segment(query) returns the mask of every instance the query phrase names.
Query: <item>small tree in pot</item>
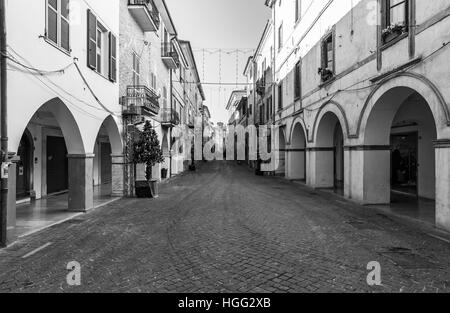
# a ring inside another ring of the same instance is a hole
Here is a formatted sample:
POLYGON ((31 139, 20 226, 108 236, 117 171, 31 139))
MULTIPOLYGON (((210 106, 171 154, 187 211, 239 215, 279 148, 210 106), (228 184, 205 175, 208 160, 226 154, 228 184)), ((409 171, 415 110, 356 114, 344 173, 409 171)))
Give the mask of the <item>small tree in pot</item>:
POLYGON ((164 162, 163 154, 160 145, 157 134, 149 121, 146 121, 143 132, 139 134, 139 138, 133 143, 133 160, 134 164, 146 164, 146 181, 136 181, 135 184, 136 196, 141 198, 146 197, 150 197, 157 198, 158 196, 157 180, 152 180, 152 172, 153 166, 164 162))

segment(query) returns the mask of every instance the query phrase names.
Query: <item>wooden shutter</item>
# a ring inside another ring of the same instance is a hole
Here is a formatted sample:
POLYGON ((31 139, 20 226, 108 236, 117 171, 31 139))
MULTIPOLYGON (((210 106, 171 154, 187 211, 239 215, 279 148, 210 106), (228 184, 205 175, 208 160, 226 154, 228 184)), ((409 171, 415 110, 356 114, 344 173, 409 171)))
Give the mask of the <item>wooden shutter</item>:
POLYGON ((87 37, 88 41, 87 46, 88 51, 87 54, 87 65, 92 69, 97 69, 97 60, 96 56, 97 50, 97 19, 95 15, 90 11, 92 10, 88 10, 87 17, 88 24, 87 31, 87 37))
POLYGON ((294 74, 294 91, 295 97, 293 98, 298 99, 300 96, 300 61, 296 64, 294 74))
POLYGON ((321 67, 324 69, 326 69, 328 65, 327 54, 327 43, 326 39, 322 41, 321 48, 321 67))
POLYGON ((109 51, 109 77, 110 81, 115 82, 117 81, 117 45, 116 47, 117 42, 116 38, 110 31, 109 36, 109 46, 110 44, 109 51))
POLYGON ((381 3, 381 28, 385 30, 390 23, 388 22, 390 18, 389 16, 390 10, 390 1, 388 0, 382 0, 381 3))

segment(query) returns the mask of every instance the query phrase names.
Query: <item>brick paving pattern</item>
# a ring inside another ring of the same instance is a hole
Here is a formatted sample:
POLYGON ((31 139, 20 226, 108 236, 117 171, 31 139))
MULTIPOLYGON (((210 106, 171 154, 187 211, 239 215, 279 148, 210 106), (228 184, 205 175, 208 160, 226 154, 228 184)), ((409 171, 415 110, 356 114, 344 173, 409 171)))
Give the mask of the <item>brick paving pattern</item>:
POLYGON ((222 162, 202 164, 198 172, 185 174, 162 186, 160 198, 155 200, 125 199, 23 239, 16 244, 0 251, 0 292, 439 292, 450 291, 450 244, 431 237, 415 227, 392 219, 376 210, 345 202, 331 195, 327 195, 277 178, 255 176, 243 166, 222 162), (367 264, 371 261, 378 261, 382 267, 382 286, 372 288, 366 284, 367 264), (82 284, 78 287, 67 286, 66 267, 70 261, 78 261, 82 267, 82 284), (52 245, 26 258, 22 256, 48 243, 52 245))

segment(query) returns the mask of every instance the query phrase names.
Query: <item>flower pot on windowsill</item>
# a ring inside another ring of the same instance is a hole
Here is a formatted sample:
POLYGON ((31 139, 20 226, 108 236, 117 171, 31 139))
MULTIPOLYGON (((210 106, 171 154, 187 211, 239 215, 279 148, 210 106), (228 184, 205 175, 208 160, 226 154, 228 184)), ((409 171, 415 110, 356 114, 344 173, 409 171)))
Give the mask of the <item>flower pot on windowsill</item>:
POLYGON ((402 33, 400 32, 391 32, 383 35, 383 42, 386 44, 394 40, 399 37, 402 33))
POLYGON ((382 32, 382 39, 384 44, 386 44, 394 40, 406 32, 406 27, 402 25, 395 25, 387 28, 382 32))
POLYGON ((158 180, 154 179, 153 180, 147 181, 136 181, 135 184, 135 193, 138 198, 158 198, 159 196, 158 184, 158 180))
POLYGON ((327 68, 319 68, 318 73, 321 77, 322 84, 328 81, 333 78, 333 71, 327 68))

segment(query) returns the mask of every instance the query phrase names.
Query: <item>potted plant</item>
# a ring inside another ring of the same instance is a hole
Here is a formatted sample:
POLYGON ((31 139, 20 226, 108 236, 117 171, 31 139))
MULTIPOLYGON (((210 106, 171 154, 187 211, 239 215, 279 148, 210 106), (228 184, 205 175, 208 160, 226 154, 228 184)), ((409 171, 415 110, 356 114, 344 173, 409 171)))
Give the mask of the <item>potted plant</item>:
POLYGON ((322 82, 326 82, 327 81, 333 77, 333 71, 328 68, 319 68, 318 71, 318 73, 321 77, 322 82))
POLYGON ((400 24, 397 24, 391 25, 386 28, 382 30, 382 38, 384 43, 390 42, 391 41, 404 33, 405 33, 406 28, 404 24, 398 23, 400 24))
POLYGON ((157 198, 158 196, 157 180, 152 179, 152 170, 155 165, 164 162, 163 154, 160 145, 157 134, 149 121, 146 121, 143 132, 139 134, 138 138, 133 145, 133 164, 145 164, 146 168, 145 173, 146 181, 135 181, 135 188, 136 196, 140 198, 157 198))

